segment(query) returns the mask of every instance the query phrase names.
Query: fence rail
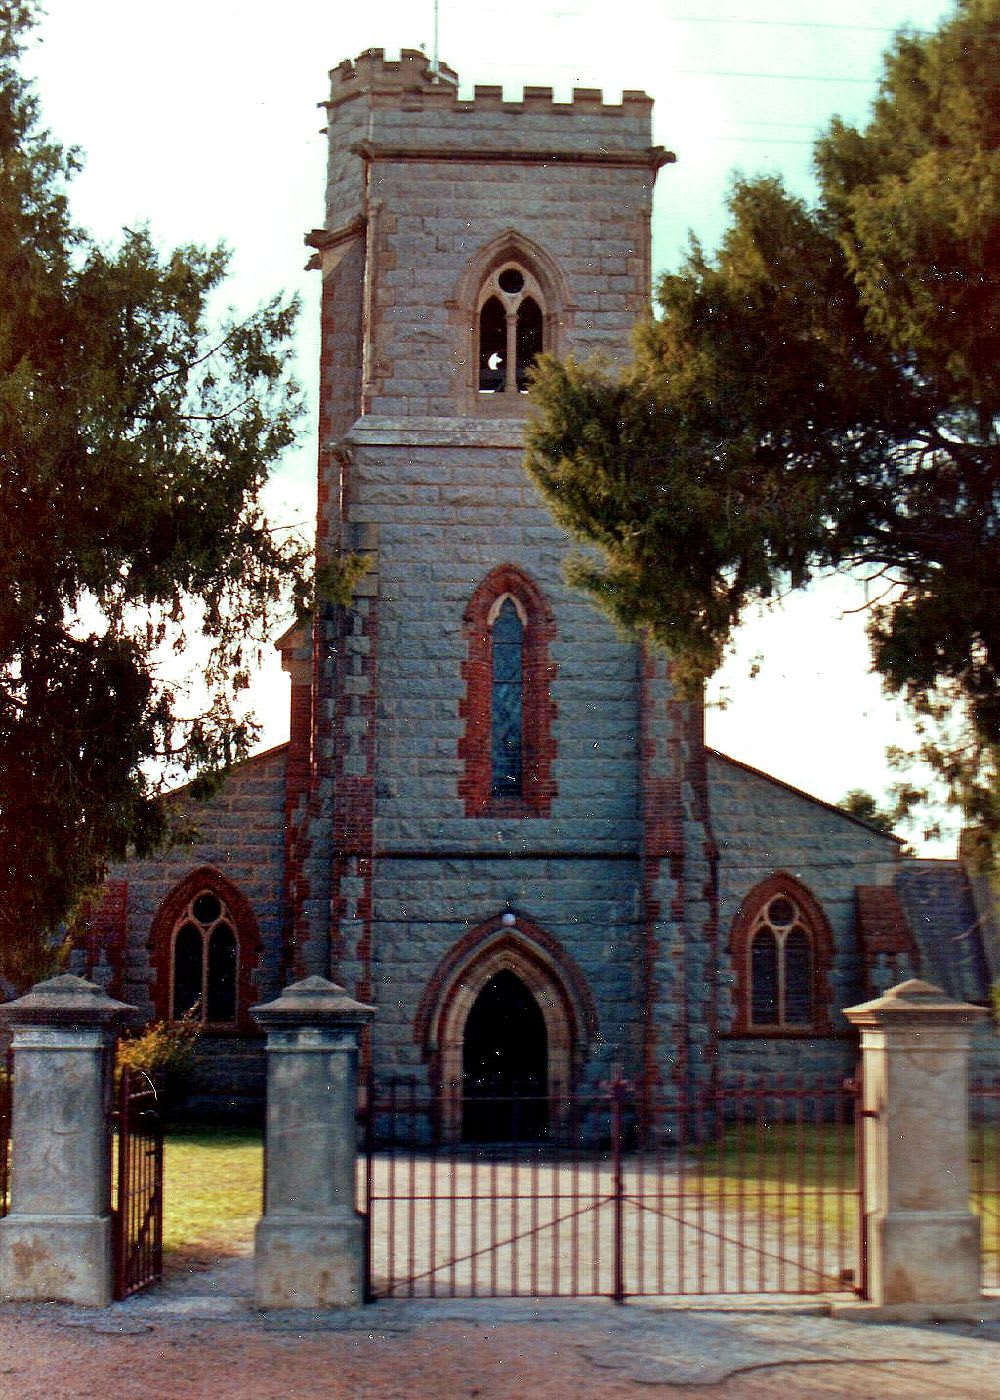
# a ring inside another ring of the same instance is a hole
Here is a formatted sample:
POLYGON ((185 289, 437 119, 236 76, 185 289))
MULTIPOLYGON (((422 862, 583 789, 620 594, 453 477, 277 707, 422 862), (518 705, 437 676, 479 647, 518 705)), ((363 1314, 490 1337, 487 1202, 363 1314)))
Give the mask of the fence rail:
POLYGON ((774 1084, 763 1090, 740 1085, 649 1108, 620 1079, 594 1095, 477 1099, 473 1141, 462 1141, 460 1112, 419 1096, 412 1085, 373 1095, 368 1109, 368 1148, 363 1197, 368 1214, 369 1284, 372 1296, 636 1296, 782 1293, 855 1293, 861 1286, 854 1085, 774 1084))

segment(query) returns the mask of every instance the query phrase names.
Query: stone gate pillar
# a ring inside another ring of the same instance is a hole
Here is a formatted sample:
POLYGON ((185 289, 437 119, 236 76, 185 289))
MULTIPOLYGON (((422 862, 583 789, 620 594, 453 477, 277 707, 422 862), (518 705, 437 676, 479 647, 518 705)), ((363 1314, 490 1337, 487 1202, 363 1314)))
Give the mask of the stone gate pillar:
POLYGON ((267 1112, 265 1150, 266 1191, 263 1213, 255 1234, 256 1302, 261 1308, 314 1308, 356 1305, 364 1300, 364 1222, 355 1207, 356 1118, 358 1030, 375 1015, 374 1009, 352 1000, 342 988, 316 975, 287 987, 277 1000, 251 1009, 251 1015, 267 1033, 267 1112))
POLYGON ((844 1010, 848 1020, 860 1029, 863 1085, 864 1206, 867 1232, 867 1274, 869 1303, 884 1310, 913 1315, 924 1304, 935 1314, 979 1304, 980 1292, 980 1224, 969 1208, 968 1149, 968 1057, 972 1025, 989 1014, 984 1008, 953 1001, 938 988, 914 978, 891 989, 879 999, 844 1010))
POLYGON ((133 1015, 133 1008, 111 999, 96 985, 70 974, 38 983, 29 993, 0 1007, 0 1017, 13 1026, 14 1076, 12 1139, 12 1189, 9 1215, 0 1221, 0 1296, 16 1300, 58 1300, 106 1307, 113 1292, 110 1136, 109 1122, 114 1048, 118 1027, 133 1015))

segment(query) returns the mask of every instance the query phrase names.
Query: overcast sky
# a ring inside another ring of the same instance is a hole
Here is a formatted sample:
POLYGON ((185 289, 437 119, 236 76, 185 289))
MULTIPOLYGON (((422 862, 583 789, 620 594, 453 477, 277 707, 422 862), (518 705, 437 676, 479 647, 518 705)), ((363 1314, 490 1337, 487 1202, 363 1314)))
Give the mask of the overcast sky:
MULTIPOLYGON (((322 220, 325 145, 316 104, 327 95, 327 69, 367 48, 433 47, 433 0, 371 0, 362 5, 329 0, 175 0, 161 7, 136 0, 50 0, 27 66, 36 75, 46 122, 61 141, 81 147, 87 162, 72 191, 73 215, 101 238, 114 242, 123 227, 146 221, 160 244, 224 241, 232 251, 231 302, 248 309, 281 288, 304 298, 297 366, 312 409, 298 450, 290 454, 275 479, 270 501, 282 519, 312 522, 314 505, 318 277, 305 273, 302 234, 322 220)), ((713 248, 725 224, 725 194, 734 171, 783 174, 791 190, 812 198, 811 141, 834 113, 862 123, 875 91, 881 54, 900 25, 932 30, 951 7, 931 0, 843 0, 835 7, 809 0, 509 0, 499 6, 440 0, 440 57, 458 71, 464 91, 478 83, 502 83, 511 98, 526 84, 550 84, 565 99, 573 86, 602 87, 607 100, 617 100, 622 88, 644 88, 654 99, 654 138, 679 157, 660 173, 654 217, 654 267, 659 273, 679 265, 690 229, 713 248)), ((858 589, 838 579, 745 626, 738 650, 711 690, 728 698, 728 709, 709 711, 709 743, 833 802, 854 786, 881 794, 891 779, 883 758, 886 744, 910 742, 910 731, 871 673, 863 630, 858 589), (748 675, 758 652, 763 658, 755 680, 748 675)), ((287 684, 275 662, 262 675, 253 693, 269 745, 287 738, 287 684)))

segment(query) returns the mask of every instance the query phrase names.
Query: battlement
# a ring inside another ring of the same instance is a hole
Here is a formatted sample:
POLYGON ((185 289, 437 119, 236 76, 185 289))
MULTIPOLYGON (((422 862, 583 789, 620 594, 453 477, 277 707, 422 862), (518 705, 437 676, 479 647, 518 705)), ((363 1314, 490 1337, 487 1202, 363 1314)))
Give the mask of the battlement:
POLYGON ((412 111, 428 108, 447 108, 455 112, 551 113, 568 117, 580 114, 619 117, 651 112, 652 100, 643 91, 625 90, 620 104, 604 103, 602 89, 574 88, 571 102, 556 102, 552 87, 525 86, 520 100, 505 100, 502 87, 493 85, 475 85, 473 100, 459 98, 457 72, 444 63, 439 64, 436 71, 425 53, 405 48, 398 60, 386 60, 384 49, 365 50, 354 60, 345 60, 330 72, 331 97, 321 105, 329 109, 363 94, 371 96, 376 107, 399 103, 403 110, 412 111))

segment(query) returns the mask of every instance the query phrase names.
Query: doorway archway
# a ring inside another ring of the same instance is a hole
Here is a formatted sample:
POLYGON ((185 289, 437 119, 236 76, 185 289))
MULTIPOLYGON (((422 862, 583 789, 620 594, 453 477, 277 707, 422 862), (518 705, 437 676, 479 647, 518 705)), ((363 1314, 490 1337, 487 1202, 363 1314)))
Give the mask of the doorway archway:
MULTIPOLYGON (((505 1024, 535 1028, 526 1035, 523 1030, 503 1031, 504 1043, 514 1054, 505 1058, 502 1072, 509 1084, 541 1081, 537 1100, 544 1110, 534 1128, 539 1134, 559 1120, 574 1090, 589 1047, 599 1032, 595 1004, 582 973, 557 940, 526 917, 507 911, 472 929, 449 950, 424 991, 414 1029, 430 1065, 431 1081, 437 1091, 442 1131, 448 1140, 474 1140, 483 1127, 475 1125, 477 1093, 466 1093, 467 1076, 488 1080, 488 1064, 483 1063, 490 1037, 497 1041, 505 1024), (516 1044, 524 1041, 525 1059, 518 1068, 516 1044), (470 1018, 472 1034, 467 1065, 466 1050, 470 1018), (467 1111, 472 1113, 473 1124, 464 1123, 467 1111)), ((488 1098, 485 1088, 477 1097, 488 1098)))
POLYGON ((544 1016, 532 993, 512 970, 501 969, 483 986, 466 1019, 462 1058, 462 1138, 469 1142, 502 1141, 536 1141, 544 1137, 548 1124, 548 1040, 544 1016))

